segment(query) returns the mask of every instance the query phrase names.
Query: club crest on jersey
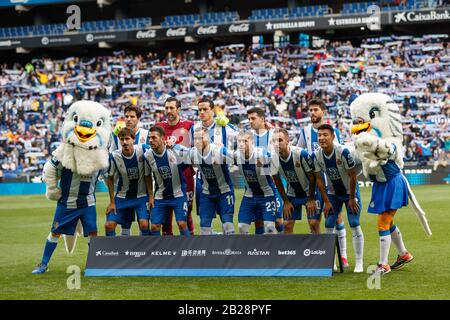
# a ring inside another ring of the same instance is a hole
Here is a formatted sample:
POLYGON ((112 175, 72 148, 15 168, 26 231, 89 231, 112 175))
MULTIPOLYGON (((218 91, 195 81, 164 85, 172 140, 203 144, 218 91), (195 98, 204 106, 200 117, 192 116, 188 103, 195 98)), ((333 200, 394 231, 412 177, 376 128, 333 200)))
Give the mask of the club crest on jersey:
POLYGON ((58 221, 57 220, 54 224, 53 228, 56 229, 57 229, 59 225, 58 221))
POLYGON ((342 161, 339 159, 338 158, 336 162, 337 164, 338 165, 342 165, 342 161))
POLYGON ((140 140, 141 145, 142 144, 145 143, 145 137, 141 137, 140 140))
POLYGON ((296 161, 295 164, 296 167, 299 168, 300 168, 301 164, 300 161, 296 161))
POLYGON ((262 162, 258 159, 257 158, 256 163, 257 167, 262 167, 262 162))

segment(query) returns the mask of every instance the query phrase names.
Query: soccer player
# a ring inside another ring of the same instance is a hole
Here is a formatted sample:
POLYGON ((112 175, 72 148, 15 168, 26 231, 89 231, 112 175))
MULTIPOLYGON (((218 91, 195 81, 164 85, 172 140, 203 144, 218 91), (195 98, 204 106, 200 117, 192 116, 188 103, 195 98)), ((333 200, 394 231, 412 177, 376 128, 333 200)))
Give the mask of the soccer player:
POLYGON ((276 234, 277 232, 275 225, 277 210, 275 191, 275 186, 271 176, 269 167, 271 166, 272 159, 270 154, 261 148, 254 148, 253 132, 241 132, 238 136, 238 149, 234 154, 234 163, 238 166, 240 173, 244 178, 245 184, 245 192, 239 209, 238 220, 239 233, 244 234, 248 234, 250 224, 254 221, 260 220, 264 221, 263 230, 258 230, 257 234, 263 234, 265 233, 276 234))
POLYGON ((345 204, 349 223, 353 236, 353 245, 356 259, 354 272, 363 272, 363 256, 364 238, 360 223, 361 203, 357 178, 357 166, 356 159, 353 158, 349 150, 342 145, 334 143, 335 137, 335 132, 332 125, 324 124, 318 127, 318 140, 321 147, 315 151, 313 156, 316 175, 318 185, 323 185, 321 172, 324 172, 327 180, 327 197, 331 203, 333 210, 329 212, 325 212, 325 223, 326 233, 334 233, 334 228, 338 217, 341 213, 343 205, 345 204))
MULTIPOLYGON (((182 154, 176 154, 177 145, 170 149, 166 148, 165 135, 164 129, 155 125, 149 131, 151 149, 147 150, 144 155, 145 165, 145 180, 148 194, 153 194, 153 183, 152 174, 155 181, 156 188, 153 199, 149 198, 149 206, 151 209, 151 235, 160 235, 161 224, 167 221, 170 208, 174 211, 177 224, 181 235, 190 236, 190 232, 187 226, 187 208, 188 204, 186 194, 186 184, 184 178, 183 171, 185 165, 181 163, 180 159, 186 156, 182 154)), ((180 149, 180 153, 184 150, 180 149)))
POLYGON ((97 236, 96 207, 95 189, 99 176, 105 172, 100 171, 96 171, 90 175, 81 175, 66 168, 57 160, 54 158, 47 162, 44 168, 50 171, 48 174, 58 177, 61 191, 61 196, 57 203, 56 211, 54 217, 51 230, 46 242, 41 262, 32 272, 32 274, 41 274, 48 271, 48 265, 52 255, 56 247, 61 234, 70 235, 74 235, 78 221, 80 220, 83 228, 84 236, 97 236))
MULTIPOLYGON (((324 118, 326 110, 326 105, 324 101, 320 99, 313 99, 308 102, 308 107, 311 123, 304 128, 302 128, 297 146, 307 149, 309 154, 312 155, 314 151, 319 148, 318 135, 318 127, 326 122, 324 118)), ((345 226, 341 217, 340 216, 336 222, 336 227, 339 243, 341 250, 341 254, 344 258, 342 260, 345 267, 348 267, 348 263, 346 251, 346 231, 345 226)), ((317 214, 308 220, 310 227, 312 233, 320 233, 320 228, 321 214, 324 204, 320 192, 316 191, 315 199, 318 206, 317 214)), ((339 131, 335 128, 335 142, 339 144, 343 144, 339 131)))
MULTIPOLYGON (((265 116, 265 112, 262 108, 254 107, 247 110, 247 116, 254 136, 253 139, 255 147, 263 149, 272 154, 274 151, 272 145, 272 139, 273 129, 267 129, 266 126, 265 116)), ((282 217, 283 208, 282 207, 282 200, 280 194, 276 188, 277 215, 276 222, 276 227, 278 232, 282 233, 284 228, 282 217)), ((255 230, 259 233, 265 223, 262 221, 255 221, 255 230)))
POLYGON ((205 127, 194 132, 194 147, 190 151, 189 157, 191 162, 195 164, 199 167, 201 184, 202 188, 200 195, 200 219, 201 235, 209 235, 213 234, 212 225, 212 221, 218 212, 222 224, 223 233, 226 235, 234 234, 234 230, 233 221, 235 198, 232 179, 229 170, 229 165, 233 160, 233 155, 229 153, 225 147, 221 147, 211 144, 209 134, 205 127))
MULTIPOLYGON (((174 97, 168 97, 165 102, 165 113, 167 120, 155 124, 155 125, 163 128, 166 134, 167 143, 170 145, 178 144, 186 147, 190 147, 190 141, 189 132, 194 123, 193 121, 181 119, 180 115, 181 111, 181 102, 174 97)), ((191 165, 186 165, 185 169, 183 173, 186 183, 186 187, 188 203, 188 209, 187 224, 191 234, 194 235, 194 224, 192 220, 192 210, 194 190, 194 180, 195 172, 191 165)), ((173 215, 171 210, 168 217, 169 217, 167 222, 163 223, 162 230, 163 235, 173 235, 172 224, 173 215)))
MULTIPOLYGON (((148 135, 148 130, 143 128, 139 127, 139 121, 142 115, 142 112, 140 108, 130 103, 126 105, 124 109, 125 121, 125 126, 130 129, 134 133, 135 137, 134 142, 135 145, 144 144, 149 144, 148 135)), ((111 153, 121 148, 118 136, 112 133, 110 141, 111 143, 109 147, 110 154, 111 153)), ((127 236, 131 235, 130 228, 131 230, 131 224, 134 219, 134 215, 130 224, 121 225, 121 236, 127 236)), ((115 180, 115 184, 119 183, 115 180)))
POLYGON ((274 156, 279 156, 279 165, 278 174, 283 177, 287 182, 287 196, 282 183, 278 176, 273 177, 276 185, 280 193, 284 203, 283 208, 283 213, 285 220, 284 234, 292 234, 295 222, 295 220, 302 220, 302 205, 306 207, 308 217, 309 216, 315 215, 316 205, 314 197, 315 189, 315 181, 313 171, 313 164, 312 159, 306 150, 299 147, 289 145, 289 135, 287 130, 283 128, 276 128, 273 134, 272 138, 274 146, 274 156))
MULTIPOLYGON (((148 197, 144 177, 144 168, 143 155, 146 150, 146 145, 134 145, 135 135, 131 129, 124 127, 118 133, 121 149, 115 151, 110 154, 110 161, 107 184, 109 190, 110 202, 106 210, 107 220, 105 224, 105 232, 106 236, 115 236, 115 230, 117 223, 129 228, 134 218, 134 213, 137 212, 138 221, 141 235, 150 235, 149 226, 149 214, 147 208, 148 197), (119 181, 114 192, 114 180, 119 181)), ((149 196, 154 197, 151 193, 149 196)))
MULTIPOLYGON (((234 126, 229 123, 224 126, 219 125, 215 120, 214 103, 211 99, 204 97, 198 100, 198 111, 201 122, 191 127, 190 134, 190 142, 191 146, 194 146, 194 132, 200 128, 207 128, 211 143, 219 147, 225 146, 224 147, 231 151, 236 149, 236 139, 237 131, 234 126)), ((195 191, 196 195, 195 196, 196 201, 197 215, 200 215, 199 206, 200 194, 202 189, 201 185, 201 181, 197 175, 195 191)))

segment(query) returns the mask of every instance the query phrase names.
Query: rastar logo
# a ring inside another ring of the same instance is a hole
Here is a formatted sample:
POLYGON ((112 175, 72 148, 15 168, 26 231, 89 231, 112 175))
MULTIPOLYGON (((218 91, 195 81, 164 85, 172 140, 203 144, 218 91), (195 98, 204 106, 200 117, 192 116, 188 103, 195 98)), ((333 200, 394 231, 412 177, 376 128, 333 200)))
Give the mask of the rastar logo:
POLYGON ((249 32, 250 28, 250 24, 236 24, 238 25, 233 24, 231 26, 230 24, 229 31, 231 33, 248 32, 249 32))
POLYGON ((249 251, 248 250, 247 255, 254 256, 268 256, 270 255, 270 251, 265 251, 257 250, 256 247, 253 251, 249 251))
POLYGON ((197 34, 200 35, 205 35, 216 34, 218 30, 218 26, 214 25, 206 27, 199 27, 197 30, 197 34))
POLYGON ((166 35, 166 36, 170 37, 181 36, 185 36, 187 32, 187 28, 183 28, 171 29, 171 28, 167 30, 166 35))
POLYGON ((139 39, 148 39, 155 38, 156 36, 156 30, 149 30, 143 31, 141 30, 136 33, 136 38, 139 39))

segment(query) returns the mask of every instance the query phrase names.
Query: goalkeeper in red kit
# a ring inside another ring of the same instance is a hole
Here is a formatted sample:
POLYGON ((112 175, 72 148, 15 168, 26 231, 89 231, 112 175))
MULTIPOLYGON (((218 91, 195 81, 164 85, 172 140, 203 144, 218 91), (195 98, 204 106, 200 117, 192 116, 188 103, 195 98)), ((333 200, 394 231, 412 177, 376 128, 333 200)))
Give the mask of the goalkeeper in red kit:
MULTIPOLYGON (((189 120, 184 120, 180 118, 181 108, 181 104, 179 100, 174 97, 169 97, 165 102, 165 113, 167 120, 155 124, 161 127, 166 131, 166 138, 169 145, 179 144, 190 148, 189 131, 192 126, 193 126, 194 122, 189 120)), ((195 172, 192 166, 187 166, 183 173, 185 178, 188 203, 188 208, 187 225, 191 235, 194 235, 194 224, 192 218, 192 209, 194 190, 194 180, 195 172)), ((163 225, 162 230, 163 235, 173 235, 172 225, 173 215, 170 211, 168 221, 163 225)))

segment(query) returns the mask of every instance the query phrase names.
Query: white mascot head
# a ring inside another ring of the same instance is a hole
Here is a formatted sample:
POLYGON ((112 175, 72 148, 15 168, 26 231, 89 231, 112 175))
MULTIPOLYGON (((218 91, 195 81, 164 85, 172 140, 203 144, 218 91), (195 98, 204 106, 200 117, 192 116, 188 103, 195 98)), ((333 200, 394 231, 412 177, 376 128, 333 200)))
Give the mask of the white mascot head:
POLYGON ((355 141, 355 145, 363 163, 363 170, 365 175, 372 174, 376 174, 378 165, 386 163, 387 159, 386 154, 381 151, 388 149, 393 143, 396 147, 396 156, 395 161, 401 169, 403 166, 403 154, 402 149, 403 133, 400 114, 398 105, 386 94, 378 93, 367 93, 361 95, 353 101, 350 107, 351 114, 353 121, 352 133, 356 135, 355 141), (378 141, 373 150, 369 141, 378 141), (370 139, 367 135, 371 135, 380 139, 378 140, 370 139), (382 145, 378 144, 382 141, 382 145))
POLYGON ((104 169, 108 167, 108 147, 111 130, 111 115, 110 111, 100 104, 92 101, 79 101, 72 104, 68 110, 63 124, 62 133, 63 142, 53 153, 57 160, 66 168, 81 175, 89 175, 96 171, 104 169))

